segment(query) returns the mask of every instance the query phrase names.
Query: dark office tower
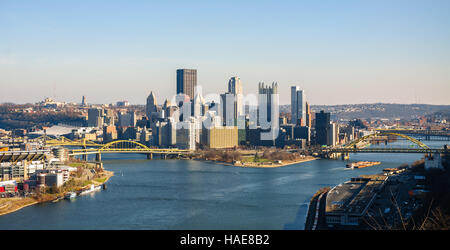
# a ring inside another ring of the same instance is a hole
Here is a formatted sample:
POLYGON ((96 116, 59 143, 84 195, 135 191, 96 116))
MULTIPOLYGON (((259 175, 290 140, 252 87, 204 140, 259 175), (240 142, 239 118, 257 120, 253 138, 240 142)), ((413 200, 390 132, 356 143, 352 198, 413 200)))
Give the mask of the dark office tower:
POLYGON ((320 145, 327 145, 329 144, 328 137, 328 132, 330 125, 330 113, 326 113, 322 110, 320 113, 316 113, 315 116, 316 143, 320 145))
POLYGON ((81 106, 87 106, 87 101, 85 95, 84 97, 83 95, 82 100, 81 106))
POLYGON ((195 96, 195 91, 197 84, 197 70, 195 69, 178 69, 177 72, 177 94, 181 93, 187 95, 193 100, 195 96))
POLYGON ((152 112, 153 113, 157 112, 157 103, 156 98, 153 92, 151 92, 147 98, 146 109, 146 115, 149 120, 152 116, 152 112))
POLYGON ((101 108, 92 108, 88 110, 88 126, 91 127, 103 127, 104 119, 104 110, 101 108))

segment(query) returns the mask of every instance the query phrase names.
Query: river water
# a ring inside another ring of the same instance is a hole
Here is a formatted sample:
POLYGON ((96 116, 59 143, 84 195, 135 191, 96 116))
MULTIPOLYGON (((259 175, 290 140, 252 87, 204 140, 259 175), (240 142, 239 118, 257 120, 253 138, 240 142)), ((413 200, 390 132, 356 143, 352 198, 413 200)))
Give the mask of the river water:
MULTIPOLYGON (((197 161, 173 160, 146 160, 145 155, 133 154, 102 154, 105 169, 115 171, 115 176, 109 180, 107 189, 86 196, 78 197, 73 201, 64 200, 56 203, 37 204, 0 217, 0 229, 185 229, 303 229, 309 201, 313 194, 321 187, 332 186, 362 174, 371 174, 380 173, 384 167, 397 167, 404 163, 411 163, 424 156, 420 154, 351 154, 351 161, 367 160, 372 161, 381 161, 382 165, 352 170, 345 167, 346 162, 339 160, 318 160, 277 168, 264 169, 258 168, 241 168, 197 161)), ((424 142, 434 148, 443 146, 444 142, 424 142)), ((405 141, 399 141, 392 144, 403 145, 405 141)))

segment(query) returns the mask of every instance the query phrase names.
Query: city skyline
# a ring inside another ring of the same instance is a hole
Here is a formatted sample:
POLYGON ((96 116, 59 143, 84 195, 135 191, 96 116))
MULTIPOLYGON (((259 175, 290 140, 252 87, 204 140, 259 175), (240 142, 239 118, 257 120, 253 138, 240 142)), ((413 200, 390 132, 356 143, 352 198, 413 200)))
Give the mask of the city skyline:
POLYGON ((81 96, 85 95, 89 103, 112 103, 125 99, 134 104, 144 104, 149 91, 154 91, 159 104, 176 92, 176 80, 175 69, 193 68, 198 70, 198 85, 203 86, 204 93, 225 93, 230 76, 237 76, 241 79, 244 93, 257 93, 258 82, 278 82, 280 86, 280 104, 289 104, 290 86, 298 85, 307 93, 310 105, 321 105, 368 103, 401 103, 450 104, 446 95, 450 90, 450 46, 447 42, 450 35, 446 28, 450 22, 448 1, 350 1, 310 3, 293 1, 275 2, 270 1, 213 3, 201 1, 177 2, 178 9, 172 9, 173 2, 165 3, 85 1, 73 3, 48 1, 31 2, 1 1, 0 6, 0 29, 4 35, 0 43, 0 102, 34 103, 48 97, 67 102, 80 102, 81 96))

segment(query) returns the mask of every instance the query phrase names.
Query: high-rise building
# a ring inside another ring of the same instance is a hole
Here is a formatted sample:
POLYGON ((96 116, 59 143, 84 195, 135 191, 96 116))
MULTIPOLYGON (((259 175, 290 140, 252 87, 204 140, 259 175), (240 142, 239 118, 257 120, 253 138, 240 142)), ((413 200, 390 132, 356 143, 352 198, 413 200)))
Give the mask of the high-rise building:
POLYGON ((151 129, 143 128, 142 129, 140 135, 139 142, 147 146, 151 146, 153 142, 152 136, 152 132, 151 129))
POLYGON ((157 103, 156 98, 153 92, 151 92, 147 98, 146 109, 146 115, 149 120, 152 121, 152 114, 154 117, 154 113, 158 112, 157 111, 157 103))
POLYGON ((104 112, 104 116, 103 121, 104 125, 108 126, 112 126, 115 125, 115 114, 114 110, 110 109, 105 109, 104 112))
POLYGON ((291 89, 291 123, 294 124, 301 126, 305 126, 306 116, 306 108, 304 91, 299 88, 301 87, 296 86, 292 86, 291 89))
MULTIPOLYGON (((275 82, 272 83, 272 86, 266 86, 265 87, 264 82, 260 82, 258 91, 259 95, 258 102, 258 117, 261 117, 265 112, 267 120, 266 118, 267 123, 272 121, 272 108, 276 106, 278 107, 278 98, 273 98, 273 95, 278 94, 278 84, 275 82)), ((258 118, 258 122, 261 122, 260 118, 258 118)))
POLYGON ((195 117, 199 117, 203 115, 203 107, 205 104, 204 98, 202 97, 200 93, 197 93, 194 99, 193 108, 193 116, 195 117))
POLYGON ((304 126, 295 126, 294 128, 293 135, 294 139, 304 139, 308 144, 310 141, 310 127, 304 126))
POLYGON ((119 139, 118 138, 118 133, 116 127, 117 126, 104 126, 103 131, 103 141, 104 143, 119 139))
POLYGON ((316 143, 320 145, 330 145, 329 135, 330 125, 330 113, 325 113, 323 110, 319 112, 321 113, 316 113, 315 116, 315 121, 316 139, 316 143))
POLYGON ((177 72, 177 94, 183 94, 188 95, 191 100, 195 97, 195 91, 197 84, 197 70, 195 69, 178 69, 177 72))
POLYGON ((306 102, 306 126, 311 128, 312 126, 312 116, 310 108, 310 104, 309 106, 308 102, 306 102))
POLYGON ((196 150, 196 134, 198 131, 196 127, 195 119, 192 117, 186 121, 180 122, 180 127, 176 132, 176 144, 177 148, 182 149, 196 150))
POLYGON ((244 111, 243 98, 243 86, 241 81, 239 77, 233 77, 229 80, 228 87, 228 92, 234 94, 235 98, 236 106, 236 117, 245 115, 244 111))
POLYGON ((172 103, 167 99, 166 99, 163 105, 162 110, 163 114, 162 118, 167 118, 172 117, 172 116, 176 111, 179 108, 176 106, 172 105, 172 103))
POLYGON ((88 126, 91 127, 103 127, 104 117, 103 119, 104 114, 104 110, 100 108, 92 108, 88 110, 88 126))
POLYGON ((170 118, 166 121, 162 122, 159 123, 160 129, 160 136, 159 147, 166 148, 177 145, 176 144, 176 135, 177 131, 176 128, 176 124, 172 118, 170 118))
POLYGON ((126 112, 128 113, 123 112, 119 112, 118 115, 118 123, 117 125, 121 127, 135 127, 136 125, 136 115, 134 111, 130 112, 126 112))
POLYGON ((86 105, 87 107, 87 101, 85 96, 82 96, 82 101, 81 106, 85 107, 86 105))
POLYGON ((220 105, 221 109, 219 111, 220 116, 222 117, 223 125, 226 126, 235 126, 237 121, 237 107, 235 99, 235 95, 231 93, 225 93, 220 95, 220 101, 221 101, 220 105))

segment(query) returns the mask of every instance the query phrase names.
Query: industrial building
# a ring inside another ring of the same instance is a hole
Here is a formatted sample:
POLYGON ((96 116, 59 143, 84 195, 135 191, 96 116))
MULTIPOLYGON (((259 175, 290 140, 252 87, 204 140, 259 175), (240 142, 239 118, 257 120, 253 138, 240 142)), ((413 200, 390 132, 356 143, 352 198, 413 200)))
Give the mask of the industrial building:
POLYGON ((329 227, 352 226, 359 226, 363 217, 367 212, 377 195, 383 188, 388 177, 383 175, 374 175, 372 176, 364 176, 356 178, 353 178, 349 181, 336 186, 328 192, 326 199, 326 205, 325 212, 326 222, 329 227))

